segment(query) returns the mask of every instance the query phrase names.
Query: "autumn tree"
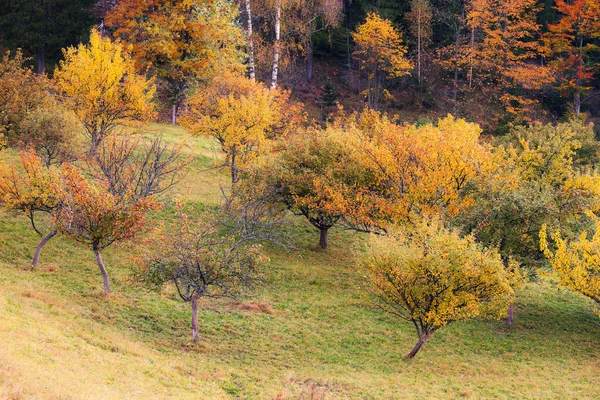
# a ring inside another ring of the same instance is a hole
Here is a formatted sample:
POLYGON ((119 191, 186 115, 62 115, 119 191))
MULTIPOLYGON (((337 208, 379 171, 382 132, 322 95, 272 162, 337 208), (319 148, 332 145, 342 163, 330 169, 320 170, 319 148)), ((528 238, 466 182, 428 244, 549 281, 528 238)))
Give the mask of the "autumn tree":
POLYGON ((545 38, 547 50, 547 54, 550 58, 550 64, 558 81, 558 90, 563 94, 573 96, 573 109, 576 115, 580 114, 582 105, 599 93, 592 91, 590 84, 597 66, 598 45, 596 40, 600 37, 600 4, 594 0, 576 0, 572 1, 556 0, 556 7, 561 19, 555 24, 550 24, 545 38))
POLYGON ((52 165, 59 165, 65 162, 72 162, 78 159, 83 151, 82 134, 83 128, 72 112, 65 110, 57 104, 50 110, 49 106, 31 111, 19 125, 19 138, 15 146, 21 148, 34 150, 48 168, 52 165))
POLYGON ((41 252, 46 243, 57 235, 58 231, 52 221, 48 224, 41 215, 48 215, 51 220, 57 212, 60 205, 58 191, 60 184, 60 171, 58 167, 45 165, 44 161, 32 151, 19 153, 19 165, 0 165, 0 206, 16 213, 23 214, 28 218, 34 231, 40 236, 41 240, 35 251, 32 262, 33 269, 37 266, 41 252), (45 232, 43 226, 49 225, 45 232))
POLYGON ((277 194, 279 201, 295 214, 306 218, 308 222, 320 231, 319 246, 324 249, 328 247, 328 231, 340 221, 347 212, 350 199, 354 189, 365 180, 365 174, 355 152, 348 142, 348 137, 343 130, 330 128, 326 130, 309 129, 297 133, 278 142, 274 151, 262 166, 262 175, 268 184, 269 191, 277 194))
POLYGON ((189 99, 188 111, 182 123, 191 133, 212 138, 218 142, 226 156, 226 161, 231 170, 231 181, 234 186, 239 181, 239 169, 252 158, 261 153, 267 140, 284 134, 299 121, 300 113, 296 106, 289 103, 289 93, 276 90, 269 90, 262 84, 238 75, 222 74, 210 86, 200 88, 189 99))
POLYGON ((450 217, 459 213, 472 200, 462 195, 463 190, 473 181, 482 176, 492 167, 489 149, 478 141, 482 129, 477 125, 449 116, 440 120, 435 124, 427 124, 420 126, 403 126, 395 124, 386 116, 371 110, 362 113, 354 128, 358 139, 352 144, 360 156, 363 171, 370 171, 370 177, 357 213, 351 217, 365 226, 380 227, 400 222, 409 222, 419 215, 450 217))
POLYGON ((20 139, 20 126, 22 121, 26 119, 29 113, 41 108, 48 107, 52 102, 48 93, 48 80, 43 76, 35 75, 31 69, 25 66, 26 58, 20 50, 13 54, 7 51, 0 61, 0 133, 9 145, 15 145, 20 139))
POLYGON ((365 23, 357 27, 352 36, 356 45, 354 56, 358 61, 361 72, 365 73, 367 81, 365 93, 367 98, 369 107, 375 109, 379 107, 382 95, 390 96, 383 86, 385 80, 389 78, 397 78, 407 74, 412 67, 410 62, 405 58, 406 48, 403 43, 401 33, 387 20, 374 13, 368 13, 365 23))
POLYGON ((133 60, 119 40, 114 42, 107 38, 103 38, 97 30, 92 30, 89 45, 81 44, 77 47, 70 47, 64 50, 64 59, 54 73, 54 82, 67 107, 71 108, 82 123, 91 142, 89 154, 93 154, 104 139, 122 124, 148 120, 154 116, 153 98, 155 89, 151 82, 146 77, 136 74, 133 60))
POLYGON ((91 247, 104 280, 104 290, 107 294, 110 290, 109 276, 101 256, 102 251, 113 244, 133 239, 148 230, 146 222, 148 212, 162 207, 160 196, 178 182, 185 166, 189 164, 190 160, 181 156, 181 147, 167 145, 160 136, 150 141, 142 142, 127 136, 121 138, 114 134, 103 141, 94 156, 86 159, 86 170, 79 169, 72 165, 65 165, 61 179, 58 197, 60 206, 54 216, 54 221, 60 231, 77 241, 91 247))
POLYGON ((418 337, 416 345, 405 357, 409 359, 413 358, 435 331, 452 322, 471 319, 477 317, 489 317, 496 318, 502 316, 514 294, 513 286, 519 276, 515 265, 512 271, 505 269, 497 251, 493 249, 486 249, 477 244, 472 236, 462 237, 455 231, 448 231, 437 222, 420 222, 414 228, 403 234, 397 233, 375 241, 373 249, 363 262, 369 270, 373 291, 378 298, 383 309, 415 326, 418 337))
POLYGON ((548 69, 538 62, 542 52, 539 40, 541 32, 541 28, 537 21, 539 9, 537 0, 513 0, 501 2, 486 0, 472 0, 467 3, 466 23, 471 32, 471 39, 468 47, 469 87, 482 87, 491 86, 498 91, 498 99, 503 103, 505 111, 531 120, 532 108, 537 102, 535 96, 551 81, 548 69))
POLYGON ((104 293, 110 293, 110 287, 109 276, 101 255, 102 251, 114 243, 132 239, 146 230, 146 214, 150 211, 159 207, 159 203, 152 197, 145 197, 136 201, 123 201, 122 197, 112 194, 100 182, 92 181, 85 177, 80 170, 71 165, 65 165, 59 195, 59 207, 55 215, 54 220, 59 230, 73 239, 90 247, 94 254, 104 282, 104 293))
POLYGON ((214 77, 226 71, 243 71, 243 53, 239 50, 243 40, 243 33, 237 21, 237 11, 234 2, 214 0, 199 2, 180 0, 158 1, 123 0, 106 15, 106 25, 114 30, 114 36, 133 47, 133 54, 138 70, 147 70, 159 80, 159 89, 164 89, 172 109, 171 119, 174 125, 188 90, 198 84, 206 84, 214 77))
POLYGON ((547 226, 543 226, 540 232, 540 248, 545 254, 559 279, 559 284, 584 295, 593 300, 596 304, 600 305, 600 233, 598 229, 598 218, 591 214, 595 225, 593 234, 589 237, 590 233, 585 231, 575 240, 564 239, 559 230, 551 235, 551 243, 548 239, 547 226), (550 248, 553 244, 554 251, 550 248))
POLYGON ((247 292, 260 280, 260 265, 266 259, 261 254, 259 246, 251 243, 248 236, 219 235, 217 227, 205 222, 193 221, 180 211, 180 219, 174 232, 166 235, 161 241, 162 245, 159 250, 151 255, 145 260, 141 273, 141 279, 160 288, 167 283, 173 283, 181 299, 191 304, 192 312, 192 337, 196 343, 199 339, 198 312, 198 300, 202 298, 237 297, 247 292))
MULTIPOLYGON (((537 269, 544 265, 545 259, 539 248, 539 231, 545 223, 552 229, 561 230, 569 235, 577 235, 586 225, 585 210, 598 210, 599 204, 597 198, 600 188, 600 178, 586 172, 598 153, 598 147, 593 147, 593 129, 577 120, 555 126, 538 124, 528 127, 515 128, 495 152, 493 173, 484 174, 465 189, 473 201, 455 217, 454 223, 486 246, 497 246, 505 265, 510 258, 519 263, 529 275, 534 276, 537 269), (582 143, 586 143, 587 150, 581 153, 582 143)), ((510 308, 507 323, 512 324, 514 307, 510 308)))

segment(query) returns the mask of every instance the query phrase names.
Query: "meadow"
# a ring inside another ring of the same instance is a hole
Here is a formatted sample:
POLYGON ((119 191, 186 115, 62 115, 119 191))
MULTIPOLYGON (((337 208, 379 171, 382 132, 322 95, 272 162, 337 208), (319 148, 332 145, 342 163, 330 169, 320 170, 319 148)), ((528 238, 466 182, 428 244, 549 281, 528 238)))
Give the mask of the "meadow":
MULTIPOLYGON (((403 358, 417 340, 413 326, 376 309, 367 289, 368 280, 355 261, 368 249, 369 235, 332 228, 328 250, 317 248, 318 232, 302 219, 291 219, 293 248, 266 247, 270 261, 264 269, 265 282, 251 297, 234 300, 203 300, 200 304, 200 342, 191 341, 189 304, 183 303, 171 289, 158 293, 138 284, 133 278, 133 260, 141 243, 112 246, 103 253, 114 285, 111 295, 102 293, 102 280, 90 250, 62 236, 48 242, 37 270, 30 269, 30 257, 38 239, 24 216, 1 213, 0 218, 0 399, 418 399, 470 398, 475 399, 594 399, 600 397, 600 328, 590 300, 556 285, 551 276, 528 284, 518 293, 515 323, 509 329, 503 321, 473 321, 452 324, 436 333, 414 360, 408 361, 403 358)), ((187 198, 189 212, 199 215, 202 210, 217 207, 228 178, 227 171, 217 167, 220 151, 211 140, 188 136, 182 129, 152 124, 148 136, 162 131, 169 142, 184 143, 184 152, 196 158, 171 197, 187 198)), ((172 199, 163 210, 153 216, 157 226, 175 215, 172 199)))

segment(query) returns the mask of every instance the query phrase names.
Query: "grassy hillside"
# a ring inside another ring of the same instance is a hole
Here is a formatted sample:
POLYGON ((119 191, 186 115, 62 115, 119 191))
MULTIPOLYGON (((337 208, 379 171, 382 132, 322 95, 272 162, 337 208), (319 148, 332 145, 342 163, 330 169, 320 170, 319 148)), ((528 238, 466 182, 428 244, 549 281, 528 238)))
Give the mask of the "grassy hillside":
MULTIPOLYGON (((102 280, 89 250, 61 236, 50 242, 43 253, 39 269, 29 271, 30 257, 38 239, 24 217, 0 214, 0 399, 379 399, 516 398, 595 399, 600 397, 600 329, 589 301, 555 286, 551 280, 527 285, 519 297, 515 325, 508 330, 502 321, 475 321, 452 325, 437 332, 413 361, 405 361, 402 357, 416 342, 415 328, 371 307, 363 275, 353 261, 365 248, 369 237, 333 229, 329 251, 317 250, 317 232, 302 220, 295 220, 296 250, 269 248, 270 263, 266 270, 267 284, 252 298, 235 301, 202 302, 200 312, 200 343, 194 344, 189 336, 190 309, 169 291, 154 293, 134 284, 131 280, 133 245, 117 246, 106 250, 105 260, 113 281, 113 294, 105 297, 101 290, 102 280)), ((210 141, 188 137, 177 128, 153 126, 155 131, 164 129, 167 140, 178 143, 186 139, 185 151, 198 157, 176 192, 191 199, 194 211, 218 205, 221 185, 227 186, 227 172, 216 168, 213 159, 221 154, 210 141)), ((170 205, 155 218, 168 218, 173 213, 170 205)))

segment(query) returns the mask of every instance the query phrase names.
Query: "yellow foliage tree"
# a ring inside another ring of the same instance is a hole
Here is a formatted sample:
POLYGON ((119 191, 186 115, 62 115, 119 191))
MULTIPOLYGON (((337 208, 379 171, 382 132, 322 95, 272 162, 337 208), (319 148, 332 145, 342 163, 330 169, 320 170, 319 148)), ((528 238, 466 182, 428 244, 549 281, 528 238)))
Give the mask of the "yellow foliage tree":
POLYGON ((392 25, 390 21, 382 18, 374 12, 367 15, 365 23, 359 26, 352 36, 356 44, 354 55, 360 65, 360 70, 366 74, 367 80, 367 87, 365 91, 369 107, 375 109, 380 105, 382 94, 390 95, 383 88, 384 81, 389 78, 397 78, 409 73, 412 65, 405 57, 406 47, 403 43, 401 33, 392 25))
POLYGON ((434 332, 451 322, 479 317, 502 317, 514 294, 513 286, 518 283, 520 276, 515 265, 509 271, 505 268, 497 251, 493 249, 484 249, 470 236, 461 238, 457 232, 444 229, 438 221, 419 222, 405 234, 398 233, 374 240, 373 249, 363 262, 369 270, 374 294, 379 298, 382 308, 390 313, 414 324, 419 338, 415 346, 405 357, 412 359, 434 332))
POLYGON ((75 113, 84 126, 88 136, 91 140, 90 153, 94 153, 104 138, 116 129, 119 125, 136 121, 146 121, 154 116, 153 98, 155 89, 151 82, 143 76, 136 74, 133 60, 119 41, 113 42, 107 38, 103 38, 97 30, 92 30, 89 44, 63 49, 64 59, 54 73, 54 81, 65 102, 75 113))
POLYGON ((384 226, 390 222, 409 221, 416 215, 455 215, 472 200, 460 194, 469 182, 480 176, 485 176, 486 172, 493 167, 490 149, 479 142, 480 129, 478 125, 448 116, 435 125, 429 124, 421 126, 402 126, 391 123, 387 117, 374 111, 366 111, 360 116, 357 124, 353 127, 356 133, 355 146, 362 155, 365 169, 372 171, 373 177, 365 193, 364 202, 378 208, 373 210, 373 218, 369 213, 358 213, 355 217, 359 222, 362 217, 363 225, 375 225, 384 226))
POLYGON ((267 140, 286 133, 301 117, 295 106, 289 104, 289 93, 277 90, 269 90, 263 84, 239 75, 223 74, 215 79, 213 84, 199 89, 189 100, 188 111, 182 119, 182 123, 191 133, 213 138, 220 144, 222 150, 226 155, 231 171, 231 178, 233 186, 239 181, 239 167, 261 152, 267 140))
POLYGON ((591 215, 595 223, 595 231, 589 239, 589 232, 583 232, 577 240, 568 240, 562 238, 560 231, 556 231, 551 237, 556 247, 554 253, 550 248, 548 241, 547 225, 543 226, 540 232, 540 248, 545 254, 557 275, 561 285, 578 292, 593 300, 600 306, 600 222, 597 217, 591 215))

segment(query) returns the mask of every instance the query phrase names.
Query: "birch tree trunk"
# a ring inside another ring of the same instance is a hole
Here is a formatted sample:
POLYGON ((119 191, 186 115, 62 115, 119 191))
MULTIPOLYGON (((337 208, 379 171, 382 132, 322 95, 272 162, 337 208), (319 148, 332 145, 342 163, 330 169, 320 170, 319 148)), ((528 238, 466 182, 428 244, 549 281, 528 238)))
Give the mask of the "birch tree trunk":
POLYGON ((253 41, 253 35, 252 16, 250 0, 245 0, 245 8, 247 19, 247 26, 246 33, 248 44, 248 71, 249 77, 252 81, 256 81, 255 70, 254 50, 253 41))
POLYGON ((281 18, 281 14, 282 0, 278 0, 277 3, 275 22, 275 35, 274 52, 272 68, 272 74, 270 87, 271 91, 277 87, 278 72, 280 53, 280 38, 281 18))

